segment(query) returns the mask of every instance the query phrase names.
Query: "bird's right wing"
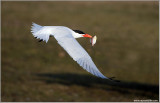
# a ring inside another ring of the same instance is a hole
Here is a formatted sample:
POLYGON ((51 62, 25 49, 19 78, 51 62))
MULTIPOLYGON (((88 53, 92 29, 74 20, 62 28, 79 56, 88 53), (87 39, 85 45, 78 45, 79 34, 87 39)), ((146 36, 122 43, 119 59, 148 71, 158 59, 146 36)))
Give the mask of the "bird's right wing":
POLYGON ((51 35, 53 35, 52 31, 52 27, 41 26, 37 24, 33 23, 32 22, 32 26, 31 31, 34 37, 41 40, 46 41, 46 44, 48 42, 50 34, 51 35))

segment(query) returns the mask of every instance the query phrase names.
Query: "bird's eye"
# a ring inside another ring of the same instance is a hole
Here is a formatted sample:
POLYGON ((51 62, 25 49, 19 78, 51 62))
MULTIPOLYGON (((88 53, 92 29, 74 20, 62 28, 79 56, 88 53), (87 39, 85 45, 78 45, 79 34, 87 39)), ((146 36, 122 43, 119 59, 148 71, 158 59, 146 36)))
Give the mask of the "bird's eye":
POLYGON ((78 30, 72 30, 75 32, 81 34, 86 34, 82 31, 78 30))

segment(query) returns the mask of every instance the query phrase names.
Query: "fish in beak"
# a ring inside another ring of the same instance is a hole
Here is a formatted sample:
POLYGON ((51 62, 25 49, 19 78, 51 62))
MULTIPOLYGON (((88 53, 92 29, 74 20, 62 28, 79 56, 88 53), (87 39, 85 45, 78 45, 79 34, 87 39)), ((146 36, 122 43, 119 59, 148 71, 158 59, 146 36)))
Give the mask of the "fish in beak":
POLYGON ((96 36, 95 36, 91 38, 90 41, 92 46, 94 46, 96 42, 97 38, 96 36))
POLYGON ((96 36, 92 37, 91 35, 87 34, 81 36, 90 38, 90 42, 93 47, 96 42, 97 38, 96 36))

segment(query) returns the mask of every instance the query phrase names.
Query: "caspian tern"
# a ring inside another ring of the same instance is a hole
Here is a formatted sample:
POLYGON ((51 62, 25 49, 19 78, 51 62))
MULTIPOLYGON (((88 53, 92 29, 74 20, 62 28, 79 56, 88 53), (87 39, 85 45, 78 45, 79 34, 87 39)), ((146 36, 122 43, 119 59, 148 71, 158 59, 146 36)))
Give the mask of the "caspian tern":
POLYGON ((31 31, 34 37, 38 39, 40 39, 40 41, 46 41, 46 44, 48 41, 50 36, 54 36, 55 38, 58 42, 66 51, 73 59, 75 61, 82 67, 87 71, 96 76, 105 79, 110 79, 102 74, 98 69, 87 52, 84 49, 77 41, 75 38, 85 37, 92 38, 92 36, 83 32, 79 30, 73 30, 67 27, 63 26, 41 26, 37 24, 33 23, 32 26, 31 31))

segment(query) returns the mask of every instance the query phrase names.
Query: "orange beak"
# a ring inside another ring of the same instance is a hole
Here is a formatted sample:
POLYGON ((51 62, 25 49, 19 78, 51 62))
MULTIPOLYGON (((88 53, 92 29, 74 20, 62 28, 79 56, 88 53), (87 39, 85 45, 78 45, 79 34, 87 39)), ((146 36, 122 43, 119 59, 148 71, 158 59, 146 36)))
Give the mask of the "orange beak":
POLYGON ((85 37, 92 38, 92 36, 88 34, 86 34, 81 36, 85 37))

